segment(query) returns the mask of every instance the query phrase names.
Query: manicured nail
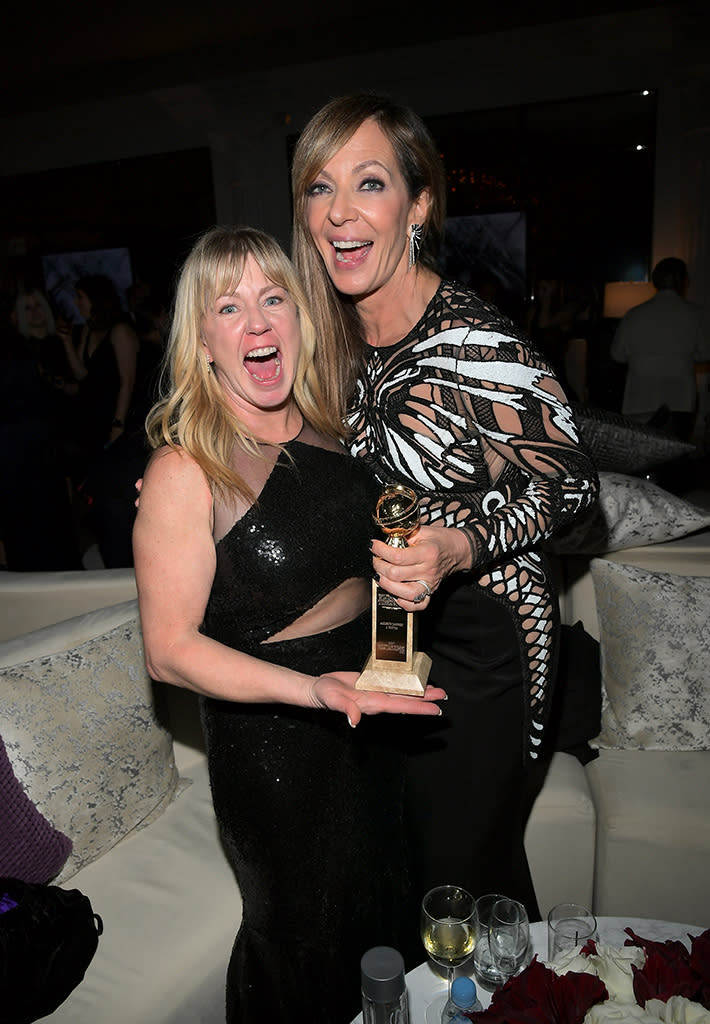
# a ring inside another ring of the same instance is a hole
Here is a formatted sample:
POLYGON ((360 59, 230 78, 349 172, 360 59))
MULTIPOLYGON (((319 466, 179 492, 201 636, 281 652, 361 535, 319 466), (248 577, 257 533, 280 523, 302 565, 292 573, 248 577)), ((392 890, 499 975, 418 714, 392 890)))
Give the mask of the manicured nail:
POLYGON ((376 572, 373 572, 373 578, 376 582, 380 583, 380 574, 376 572))
POLYGON ((354 729, 355 727, 349 715, 347 715, 347 719, 350 726, 350 727, 354 729))

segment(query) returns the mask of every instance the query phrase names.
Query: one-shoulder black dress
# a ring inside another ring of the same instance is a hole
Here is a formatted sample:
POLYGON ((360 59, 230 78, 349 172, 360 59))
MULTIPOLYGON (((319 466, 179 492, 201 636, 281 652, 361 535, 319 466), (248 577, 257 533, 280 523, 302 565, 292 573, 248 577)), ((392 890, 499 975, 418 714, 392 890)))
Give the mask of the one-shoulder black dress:
MULTIPOLYGON (((406 907, 408 879, 402 830, 402 766, 393 716, 365 716, 354 730, 342 713, 277 705, 238 704, 209 698, 202 703, 213 799, 226 852, 237 878, 243 901, 243 920, 234 945, 227 978, 227 1022, 332 1023, 349 1021, 360 1008, 360 956, 370 946, 412 941, 400 931, 406 907)), ((372 513, 379 489, 365 466, 307 428, 282 451, 264 448, 267 458, 246 460, 247 472, 257 475, 258 501, 224 517, 224 536, 216 538, 217 569, 202 631, 212 638, 257 657, 314 675, 335 670, 361 670, 370 648, 370 612, 332 631, 296 640, 264 643, 346 579, 371 576, 372 513)))

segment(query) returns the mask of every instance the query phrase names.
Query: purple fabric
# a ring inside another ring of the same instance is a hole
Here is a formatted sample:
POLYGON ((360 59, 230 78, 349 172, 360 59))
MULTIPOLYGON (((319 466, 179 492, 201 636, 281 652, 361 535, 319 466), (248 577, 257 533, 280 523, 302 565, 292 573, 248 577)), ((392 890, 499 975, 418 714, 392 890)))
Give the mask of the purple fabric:
POLYGON ((18 906, 18 903, 11 898, 8 894, 4 894, 0 899, 0 914, 8 911, 18 906))
POLYGON ((71 840, 53 827, 35 806, 16 777, 3 741, 0 735, 0 876, 17 879, 29 883, 44 883, 53 878, 62 868, 72 849, 71 840))

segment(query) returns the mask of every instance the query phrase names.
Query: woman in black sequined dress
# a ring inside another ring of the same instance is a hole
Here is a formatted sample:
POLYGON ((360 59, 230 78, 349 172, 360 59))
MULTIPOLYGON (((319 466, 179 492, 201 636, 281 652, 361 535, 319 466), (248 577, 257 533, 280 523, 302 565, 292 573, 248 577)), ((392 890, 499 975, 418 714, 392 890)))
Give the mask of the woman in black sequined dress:
POLYGON ((383 712, 437 715, 444 691, 431 687, 423 699, 357 691, 354 684, 369 652, 372 510, 379 490, 367 468, 341 447, 342 423, 322 399, 313 369, 314 335, 295 274, 276 242, 250 229, 216 228, 197 241, 179 280, 169 349, 171 391, 148 416, 148 434, 155 451, 145 474, 134 535, 135 562, 147 665, 153 677, 200 692, 214 804, 224 844, 243 897, 243 921, 234 945, 227 980, 227 1022, 346 1022, 359 1008, 359 958, 369 946, 417 941, 399 930, 407 895, 407 870, 401 823, 402 768, 394 730, 402 726, 383 712))

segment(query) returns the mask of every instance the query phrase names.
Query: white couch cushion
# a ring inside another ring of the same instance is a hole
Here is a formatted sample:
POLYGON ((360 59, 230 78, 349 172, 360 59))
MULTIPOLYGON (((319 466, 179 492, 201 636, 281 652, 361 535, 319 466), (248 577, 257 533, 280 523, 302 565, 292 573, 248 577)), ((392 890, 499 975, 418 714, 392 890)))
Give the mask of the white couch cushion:
POLYGON ((224 1024, 226 967, 241 919, 241 899, 236 881, 221 850, 210 792, 205 758, 191 764, 192 785, 153 824, 122 841, 106 856, 86 867, 70 882, 87 895, 105 924, 96 954, 82 983, 50 1018, 54 1024, 224 1024))
MULTIPOLYGON (((710 528, 672 541, 609 553, 603 557, 608 561, 638 566, 650 570, 692 576, 710 576, 710 528)), ((572 624, 581 619, 587 632, 599 640, 599 629, 594 586, 589 568, 591 557, 571 555, 553 562, 558 568, 558 579, 561 590, 560 602, 563 621, 572 624)))
POLYGON ((145 668, 136 601, 130 601, 44 628, 0 645, 0 691, 2 695, 1 732, 15 775, 36 807, 53 826, 73 840, 72 852, 56 881, 66 880, 84 865, 101 856, 125 835, 158 817, 177 794, 178 780, 169 733, 159 724, 154 711, 152 685, 145 668))
POLYGON ((591 563, 600 629, 602 680, 602 730, 594 745, 603 748, 662 750, 710 750, 710 635, 707 628, 710 605, 710 578, 651 572, 637 567, 596 559, 591 563))
POLYGON ((598 915, 631 916, 681 921, 706 927, 710 919, 710 751, 677 752, 604 749, 585 769, 597 811, 597 836, 594 907, 598 915))
POLYGON ((0 573, 0 641, 6 641, 56 622, 78 616, 95 609, 101 609, 136 598, 135 571, 131 568, 118 569, 104 569, 92 571, 18 572, 7 571, 0 573))
MULTIPOLYGON (((525 832, 525 846, 540 911, 544 918, 551 907, 560 902, 577 902, 587 906, 592 906, 596 815, 585 770, 577 758, 564 752, 556 752, 552 757, 543 787, 535 799, 525 832)), ((528 783, 537 788, 541 784, 533 768, 528 783)))

